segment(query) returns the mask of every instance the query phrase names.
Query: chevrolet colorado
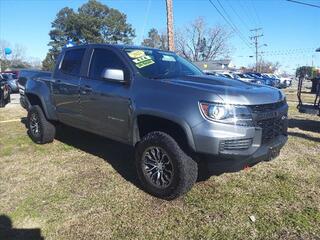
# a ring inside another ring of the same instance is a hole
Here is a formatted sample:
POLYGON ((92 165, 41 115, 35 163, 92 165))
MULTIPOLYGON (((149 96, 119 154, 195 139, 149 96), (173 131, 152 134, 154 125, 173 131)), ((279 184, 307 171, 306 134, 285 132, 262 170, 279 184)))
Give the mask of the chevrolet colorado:
POLYGON ((51 77, 30 78, 26 81, 21 103, 28 110, 27 125, 29 134, 34 142, 41 144, 52 142, 55 136, 55 124, 58 122, 131 145, 135 148, 135 154, 137 174, 145 190, 155 196, 166 199, 174 199, 189 191, 197 179, 199 165, 206 161, 208 171, 216 173, 237 171, 260 162, 275 158, 287 140, 287 115, 288 107, 284 94, 276 88, 243 82, 238 80, 206 75, 191 63, 172 52, 149 48, 118 45, 91 44, 62 49, 51 77))

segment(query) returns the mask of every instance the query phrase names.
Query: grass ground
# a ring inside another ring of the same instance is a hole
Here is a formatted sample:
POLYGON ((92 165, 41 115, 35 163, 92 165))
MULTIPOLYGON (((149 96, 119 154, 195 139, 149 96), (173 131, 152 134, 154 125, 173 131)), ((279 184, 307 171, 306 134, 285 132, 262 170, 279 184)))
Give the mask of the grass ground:
MULTIPOLYGON (((36 145, 27 136, 25 126, 19 122, 0 122, 0 230, 6 219, 11 221, 14 229, 33 229, 41 231, 41 235, 47 239, 320 239, 320 117, 297 113, 295 91, 288 89, 287 94, 290 107, 289 116, 289 140, 276 160, 259 164, 249 170, 212 177, 206 181, 197 183, 190 192, 180 199, 170 202, 157 199, 147 194, 140 189, 134 169, 131 149, 120 144, 69 128, 60 129, 56 140, 50 145, 36 145), (254 216, 256 220, 251 222, 250 216, 254 216)), ((17 106, 0 109, 0 121, 26 117, 26 112, 17 106)))

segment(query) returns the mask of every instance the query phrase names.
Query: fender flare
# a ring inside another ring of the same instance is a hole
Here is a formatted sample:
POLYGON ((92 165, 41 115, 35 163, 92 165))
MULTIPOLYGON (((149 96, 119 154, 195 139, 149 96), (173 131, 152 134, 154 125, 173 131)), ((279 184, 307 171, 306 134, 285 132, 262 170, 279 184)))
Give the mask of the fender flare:
POLYGON ((194 141, 192 131, 188 123, 184 120, 173 114, 165 112, 161 112, 149 110, 139 110, 141 111, 137 111, 133 117, 132 126, 133 131, 132 132, 132 144, 134 147, 136 143, 140 141, 139 129, 138 124, 138 117, 142 115, 147 115, 153 117, 157 117, 166 120, 170 121, 180 126, 184 132, 187 138, 187 142, 190 148, 194 151, 196 150, 194 141))

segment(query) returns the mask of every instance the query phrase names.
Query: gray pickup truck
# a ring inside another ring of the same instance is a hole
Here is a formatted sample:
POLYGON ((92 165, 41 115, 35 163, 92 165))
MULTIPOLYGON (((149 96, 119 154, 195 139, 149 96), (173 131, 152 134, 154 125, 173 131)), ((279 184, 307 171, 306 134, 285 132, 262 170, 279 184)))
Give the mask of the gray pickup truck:
POLYGON ((25 84, 21 101, 23 106, 28 110, 27 127, 33 141, 40 144, 52 142, 55 136, 55 123, 61 123, 131 145, 135 148, 136 169, 141 183, 145 190, 155 196, 166 199, 174 199, 190 190, 198 176, 198 167, 204 163, 209 173, 215 174, 238 171, 262 161, 266 161, 276 157, 287 140, 287 115, 288 107, 284 94, 275 88, 247 83, 236 80, 206 75, 191 63, 171 52, 148 48, 129 46, 97 44, 86 45, 63 49, 58 59, 51 77, 30 78, 25 84))

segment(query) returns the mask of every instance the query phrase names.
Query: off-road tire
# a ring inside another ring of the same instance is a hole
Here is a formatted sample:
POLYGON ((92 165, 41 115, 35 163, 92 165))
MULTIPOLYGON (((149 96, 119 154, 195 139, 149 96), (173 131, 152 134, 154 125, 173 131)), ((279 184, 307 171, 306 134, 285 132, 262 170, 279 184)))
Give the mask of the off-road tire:
POLYGON ((36 105, 34 105, 29 109, 27 118, 27 122, 28 134, 33 141, 38 144, 43 144, 52 142, 54 140, 56 129, 55 131, 55 127, 51 122, 47 120, 40 106, 36 105), (31 128, 31 119, 35 113, 39 121, 39 133, 37 134, 34 133, 31 128))
POLYGON ((172 137, 167 134, 163 132, 155 131, 156 132, 151 132, 145 136, 143 138, 136 146, 135 152, 136 166, 138 176, 141 182, 143 187, 146 191, 152 195, 163 199, 172 200, 184 194, 190 190, 196 181, 198 172, 197 164, 194 160, 184 153, 177 143, 172 137), (143 163, 143 155, 146 150, 151 147, 159 147, 163 149, 167 153, 171 160, 173 166, 174 172, 171 183, 165 188, 156 187, 150 183, 150 179, 148 180, 143 171, 144 164, 143 163))
POLYGON ((0 92, 0 108, 6 107, 5 106, 6 104, 6 100, 4 98, 4 94, 0 92))
POLYGON ((11 95, 9 93, 8 99, 7 97, 6 104, 7 104, 11 102, 11 95))
POLYGON ((12 94, 13 93, 12 89, 10 85, 8 85, 8 90, 9 94, 12 94))

